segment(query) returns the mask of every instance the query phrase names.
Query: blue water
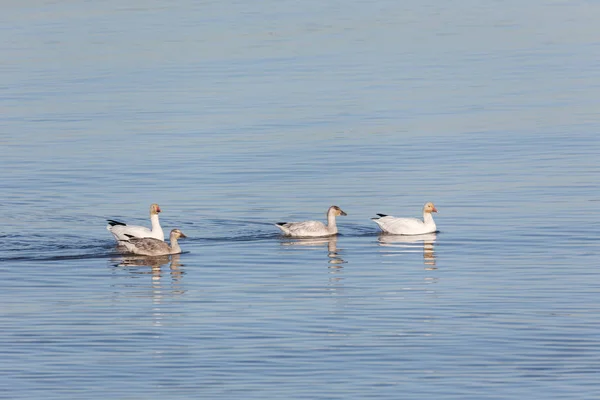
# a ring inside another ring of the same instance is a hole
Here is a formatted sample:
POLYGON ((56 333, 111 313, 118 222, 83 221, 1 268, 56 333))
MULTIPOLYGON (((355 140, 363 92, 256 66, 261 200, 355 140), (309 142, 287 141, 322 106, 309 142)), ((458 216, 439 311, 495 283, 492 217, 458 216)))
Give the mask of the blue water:
POLYGON ((0 273, 4 283, 0 295, 0 399, 186 399, 190 398, 251 399, 600 399, 600 271, 598 265, 600 199, 599 34, 600 5, 593 2, 401 2, 384 0, 372 2, 159 2, 61 2, 27 1, 4 6, 0 21, 0 273), (182 255, 152 259, 119 255, 105 226, 107 217, 149 227, 148 206, 158 202, 164 231, 178 226, 186 235, 182 255), (377 212, 417 218, 425 201, 435 202, 438 233, 421 239, 383 236, 371 219, 377 212), (282 238, 273 222, 315 219, 324 221, 327 208, 335 203, 349 214, 338 219, 340 236, 308 241, 282 238))

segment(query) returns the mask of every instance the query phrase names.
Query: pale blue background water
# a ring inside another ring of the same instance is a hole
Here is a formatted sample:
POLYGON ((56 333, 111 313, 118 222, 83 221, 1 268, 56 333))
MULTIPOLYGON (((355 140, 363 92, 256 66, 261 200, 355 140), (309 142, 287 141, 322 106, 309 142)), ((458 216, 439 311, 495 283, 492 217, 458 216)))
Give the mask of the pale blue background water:
POLYGON ((0 399, 304 398, 309 399, 421 398, 436 399, 595 399, 600 397, 599 212, 600 3, 588 1, 465 1, 285 2, 88 2, 23 1, 4 4, 0 18, 0 263, 0 350, 0 399), (159 202, 164 229, 179 227, 188 235, 182 255, 152 262, 117 256, 104 222, 107 217, 148 226, 148 206, 159 202), (436 202, 439 234, 425 241, 409 242, 380 236, 371 218, 376 212, 417 217, 425 200, 436 202), (339 219, 340 237, 311 243, 282 239, 272 223, 281 220, 322 219, 331 203, 341 206, 349 215, 339 219))

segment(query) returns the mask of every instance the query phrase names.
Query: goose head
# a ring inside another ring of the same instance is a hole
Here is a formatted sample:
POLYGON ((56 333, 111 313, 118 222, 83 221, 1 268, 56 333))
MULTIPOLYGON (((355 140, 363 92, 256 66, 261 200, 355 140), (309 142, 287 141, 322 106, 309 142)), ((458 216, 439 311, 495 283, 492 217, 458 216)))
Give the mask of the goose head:
POLYGON ((173 229, 170 233, 170 238, 173 238, 177 239, 181 238, 185 238, 187 237, 181 230, 177 229, 173 229))
POLYGON ((434 212, 437 213, 437 210, 432 202, 429 202, 425 204, 423 210, 424 213, 430 213, 434 212))
POLYGON ((347 214, 342 209, 337 206, 333 205, 335 206, 331 206, 328 211, 328 215, 341 216, 346 216, 347 214))
POLYGON ((161 210, 158 204, 154 203, 150 205, 150 214, 152 215, 156 215, 161 212, 161 210))

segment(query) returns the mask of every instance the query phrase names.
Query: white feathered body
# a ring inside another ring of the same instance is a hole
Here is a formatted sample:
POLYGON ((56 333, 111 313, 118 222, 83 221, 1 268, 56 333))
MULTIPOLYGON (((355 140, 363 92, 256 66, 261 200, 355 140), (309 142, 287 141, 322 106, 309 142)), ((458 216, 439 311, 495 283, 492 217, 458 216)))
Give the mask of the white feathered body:
POLYGON ((319 221, 305 221, 303 222, 297 222, 283 223, 275 225, 286 235, 293 237, 323 237, 338 234, 337 226, 329 227, 319 221))
POLYGON ((116 240, 127 240, 129 239, 128 235, 138 238, 153 238, 164 242, 164 233, 160 224, 158 215, 156 214, 151 216, 152 230, 146 227, 133 225, 129 225, 113 220, 109 220, 109 223, 106 228, 112 233, 116 240))
POLYGON ((432 213, 438 213, 433 203, 429 202, 423 206, 423 221, 416 218, 400 218, 382 214, 377 214, 379 217, 373 219, 381 229, 385 233, 401 235, 420 235, 437 232, 437 228, 433 218, 432 213))
POLYGON ((429 218, 425 218, 425 221, 414 218, 399 218, 391 216, 385 216, 375 219, 374 222, 378 224, 382 231, 390 234, 409 235, 418 235, 436 232, 437 228, 435 222, 429 213, 429 218))
POLYGON ((319 221, 287 222, 280 222, 275 225, 287 236, 299 238, 308 238, 323 237, 335 235, 338 233, 336 222, 336 216, 347 215, 346 213, 337 206, 331 206, 327 212, 327 225, 319 221))

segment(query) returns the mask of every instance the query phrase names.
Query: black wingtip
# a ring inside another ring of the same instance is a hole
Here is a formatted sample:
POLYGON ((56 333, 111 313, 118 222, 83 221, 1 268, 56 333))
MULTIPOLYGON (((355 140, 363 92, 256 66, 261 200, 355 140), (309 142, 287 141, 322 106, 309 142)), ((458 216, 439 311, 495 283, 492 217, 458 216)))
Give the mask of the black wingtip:
POLYGON ((109 225, 114 226, 120 225, 122 226, 126 226, 126 224, 121 222, 109 219, 110 220, 107 220, 109 225))
POLYGON ((282 226, 288 223, 286 222, 277 222, 276 225, 282 226))
POLYGON ((137 238, 133 235, 127 234, 123 234, 126 236, 130 239, 137 238))
POLYGON ((379 214, 375 214, 378 215, 380 217, 385 217, 389 215, 383 214, 377 213, 379 214))

